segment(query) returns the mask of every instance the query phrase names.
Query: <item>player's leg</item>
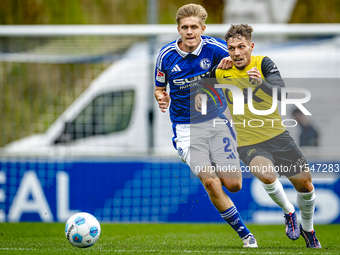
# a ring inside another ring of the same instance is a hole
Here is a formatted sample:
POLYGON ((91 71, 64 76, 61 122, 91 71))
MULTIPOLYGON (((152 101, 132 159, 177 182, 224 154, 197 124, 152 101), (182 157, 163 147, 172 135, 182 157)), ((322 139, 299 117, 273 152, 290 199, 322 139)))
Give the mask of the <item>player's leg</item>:
POLYGON ((218 211, 224 211, 233 206, 234 205, 228 196, 223 191, 221 182, 217 176, 211 165, 209 149, 209 142, 210 138, 207 134, 211 125, 207 123, 200 123, 196 124, 181 124, 174 126, 174 141, 180 157, 183 162, 187 163, 194 174, 199 177, 208 194, 211 201, 218 211), (206 132, 202 135, 201 135, 202 129, 206 132))
POLYGON ((212 166, 202 168, 201 172, 197 175, 200 179, 204 187, 207 192, 212 203, 218 211, 223 219, 231 226, 240 237, 244 243, 244 247, 249 247, 253 248, 258 247, 256 240, 243 221, 242 218, 232 200, 227 196, 223 190, 221 181, 215 173, 215 167, 214 169, 214 173, 209 172, 209 169, 212 169, 212 166))
POLYGON ((211 166, 207 166, 202 168, 200 173, 197 175, 201 181, 204 187, 207 192, 212 203, 219 212, 222 212, 234 206, 233 202, 231 200, 225 193, 222 188, 222 185, 220 180, 214 172, 211 172, 211 166))
POLYGON ((276 177, 276 173, 275 171, 273 162, 265 156, 256 156, 250 161, 249 166, 251 171, 254 176, 261 180, 262 185, 267 193, 275 203, 281 207, 285 214, 293 214, 295 211, 295 209, 291 202, 288 200, 281 183, 276 177))
MULTIPOLYGON (((244 223, 241 216, 237 210, 236 206, 233 206, 223 211, 219 211, 222 218, 238 233, 242 240, 244 244, 244 247, 258 247, 256 239, 244 223)), ((242 185, 242 180, 241 176, 240 178, 235 177, 235 174, 232 174, 232 177, 227 178, 225 172, 222 176, 225 178, 220 178, 222 185, 226 187, 230 192, 237 192, 241 189, 242 185)), ((238 173, 241 175, 241 172, 238 173)))
POLYGON ((235 161, 231 161, 217 164, 213 163, 213 165, 216 169, 216 173, 221 182, 222 186, 224 186, 229 192, 234 193, 235 193, 241 190, 242 186, 242 174, 240 169, 240 165, 238 155, 237 153, 237 158, 235 161))
POLYGON ((222 185, 227 188, 228 191, 234 193, 239 191, 242 187, 242 174, 240 168, 240 164, 239 155, 237 149, 238 145, 236 139, 236 135, 234 131, 228 122, 226 122, 220 118, 216 118, 216 123, 222 123, 222 124, 213 126, 213 128, 211 131, 211 138, 209 142, 211 160, 216 168, 216 172, 221 181, 222 185))
POLYGON ((303 155, 288 132, 284 132, 275 139, 278 149, 275 155, 276 164, 285 166, 290 171, 283 171, 281 174, 286 176, 290 180, 297 191, 297 203, 301 213, 302 223, 300 227, 300 231, 306 242, 306 247, 321 248, 321 246, 315 235, 315 232, 313 226, 313 218, 315 207, 315 203, 316 197, 314 191, 314 187, 312 183, 312 177, 308 168, 306 168, 307 162, 303 155))
POLYGON ((250 161, 249 165, 253 175, 260 179, 264 188, 267 193, 276 204, 280 206, 284 213, 285 223, 285 232, 289 239, 295 240, 299 238, 300 234, 300 230, 298 226, 296 213, 293 205, 288 199, 281 183, 276 177, 276 173, 273 162, 267 158, 263 156, 256 156, 250 161), (264 171, 263 166, 267 166, 264 170, 273 169, 273 171, 264 171))
MULTIPOLYGON (((241 190, 242 186, 242 178, 232 177, 220 177, 221 182, 224 187, 226 187, 229 192, 234 193, 235 193, 241 190)), ((240 174, 241 176, 241 173, 240 174)))
POLYGON ((276 174, 277 170, 274 166, 274 157, 271 151, 271 144, 267 144, 265 142, 260 145, 243 146, 238 148, 239 153, 241 158, 245 164, 249 166, 250 170, 254 176, 261 180, 262 185, 267 193, 276 204, 280 206, 284 213, 285 223, 285 230, 286 234, 290 239, 295 240, 299 237, 300 231, 298 226, 297 219, 294 206, 292 204, 288 199, 285 193, 282 185, 280 181, 276 178, 276 174))
POLYGON ((276 174, 274 166, 273 162, 267 158, 263 156, 256 156, 250 161, 249 165, 253 175, 260 179, 264 188, 267 193, 276 204, 280 206, 284 213, 285 223, 285 232, 289 239, 295 240, 299 238, 300 234, 300 230, 298 226, 296 213, 294 207, 287 197, 285 193, 282 185, 280 181, 276 178, 276 174), (263 171, 269 169, 274 169, 273 171, 263 171), (265 170, 263 168, 266 166, 265 170))
POLYGON ((308 168, 304 172, 300 173, 289 178, 289 179, 297 191, 297 203, 301 213, 301 223, 300 227, 301 235, 305 238, 307 248, 321 248, 321 245, 315 234, 313 223, 313 218, 315 209, 316 197, 313 184, 312 183, 312 177, 310 172, 308 168))
MULTIPOLYGON (((217 176, 214 182, 219 184, 219 189, 228 199, 230 201, 229 206, 224 207, 219 207, 215 206, 220 213, 221 217, 236 231, 244 243, 244 247, 257 247, 257 243, 256 240, 244 223, 241 216, 237 210, 236 206, 232 202, 228 196, 223 192, 222 185, 226 187, 229 192, 238 192, 242 186, 242 176, 240 168, 239 156, 237 150, 237 143, 229 126, 223 125, 215 126, 211 125, 210 134, 209 146, 210 158, 213 163, 214 169, 217 176)), ((206 183, 208 179, 202 177, 202 182, 206 183)))

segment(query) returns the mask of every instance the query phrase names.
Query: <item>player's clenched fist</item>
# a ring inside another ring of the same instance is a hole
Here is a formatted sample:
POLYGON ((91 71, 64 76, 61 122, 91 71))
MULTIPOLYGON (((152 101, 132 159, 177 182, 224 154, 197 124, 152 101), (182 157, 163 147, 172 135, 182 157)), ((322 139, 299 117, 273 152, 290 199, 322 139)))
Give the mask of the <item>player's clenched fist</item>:
POLYGON ((195 99, 195 107, 196 111, 201 112, 202 106, 202 94, 196 94, 195 99))
POLYGON ((163 96, 157 98, 158 103, 159 107, 163 113, 165 113, 167 108, 168 108, 170 100, 170 98, 169 94, 165 91, 163 91, 163 96))

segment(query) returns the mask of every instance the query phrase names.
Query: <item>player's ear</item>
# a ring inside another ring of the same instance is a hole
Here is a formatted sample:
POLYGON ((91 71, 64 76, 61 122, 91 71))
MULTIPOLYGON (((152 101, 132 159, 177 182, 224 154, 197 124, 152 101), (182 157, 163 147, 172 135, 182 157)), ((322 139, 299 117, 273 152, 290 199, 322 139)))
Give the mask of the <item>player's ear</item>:
POLYGON ((202 30, 201 34, 203 35, 205 31, 206 27, 205 25, 202 26, 202 30))
POLYGON ((254 47, 254 43, 252 41, 251 46, 251 50, 253 53, 254 47))
POLYGON ((180 28, 181 27, 177 26, 177 30, 180 35, 180 28))

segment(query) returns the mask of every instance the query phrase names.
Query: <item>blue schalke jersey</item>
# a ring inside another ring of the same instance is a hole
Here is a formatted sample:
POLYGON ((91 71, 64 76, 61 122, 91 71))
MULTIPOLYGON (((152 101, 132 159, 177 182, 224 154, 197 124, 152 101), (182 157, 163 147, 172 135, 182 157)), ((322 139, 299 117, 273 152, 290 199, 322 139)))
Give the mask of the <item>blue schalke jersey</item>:
POLYGON ((155 79, 156 86, 161 87, 165 87, 169 82, 171 103, 169 112, 172 123, 179 124, 184 124, 205 122, 222 114, 225 110, 227 106, 222 89, 212 89, 210 95, 208 95, 207 110, 207 115, 203 115, 195 110, 195 102, 194 100, 199 80, 208 75, 212 67, 216 66, 224 57, 228 57, 229 55, 226 43, 220 39, 206 36, 202 36, 202 39, 198 47, 192 53, 187 53, 181 50, 178 46, 178 42, 180 42, 181 38, 168 44, 161 49, 156 62, 155 79))

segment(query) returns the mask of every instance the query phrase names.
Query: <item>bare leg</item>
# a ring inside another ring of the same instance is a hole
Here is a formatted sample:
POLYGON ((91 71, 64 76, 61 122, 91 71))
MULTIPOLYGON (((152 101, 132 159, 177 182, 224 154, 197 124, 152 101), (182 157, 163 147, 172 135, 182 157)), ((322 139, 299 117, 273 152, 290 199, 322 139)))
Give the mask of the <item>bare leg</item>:
POLYGON ((230 199, 225 193, 222 188, 222 184, 220 180, 215 173, 211 173, 210 169, 212 168, 209 166, 204 168, 203 169, 198 175, 204 187, 208 194, 211 201, 218 211, 221 212, 226 210, 234 205, 232 201, 230 199))
POLYGON ((222 182, 226 185, 232 190, 238 191, 241 187, 242 179, 238 178, 231 179, 225 178, 221 181, 215 172, 211 172, 212 168, 211 166, 205 166, 198 175, 202 183, 208 194, 211 201, 215 207, 219 212, 221 216, 235 231, 239 235, 243 242, 245 247, 257 247, 257 243, 256 240, 244 223, 241 216, 234 205, 230 198, 225 193, 222 188, 222 182))
POLYGON ((227 172, 221 172, 217 173, 217 174, 220 179, 223 186, 226 187, 229 192, 234 193, 235 193, 241 190, 242 186, 242 174, 239 168, 234 173, 233 171, 227 172))

